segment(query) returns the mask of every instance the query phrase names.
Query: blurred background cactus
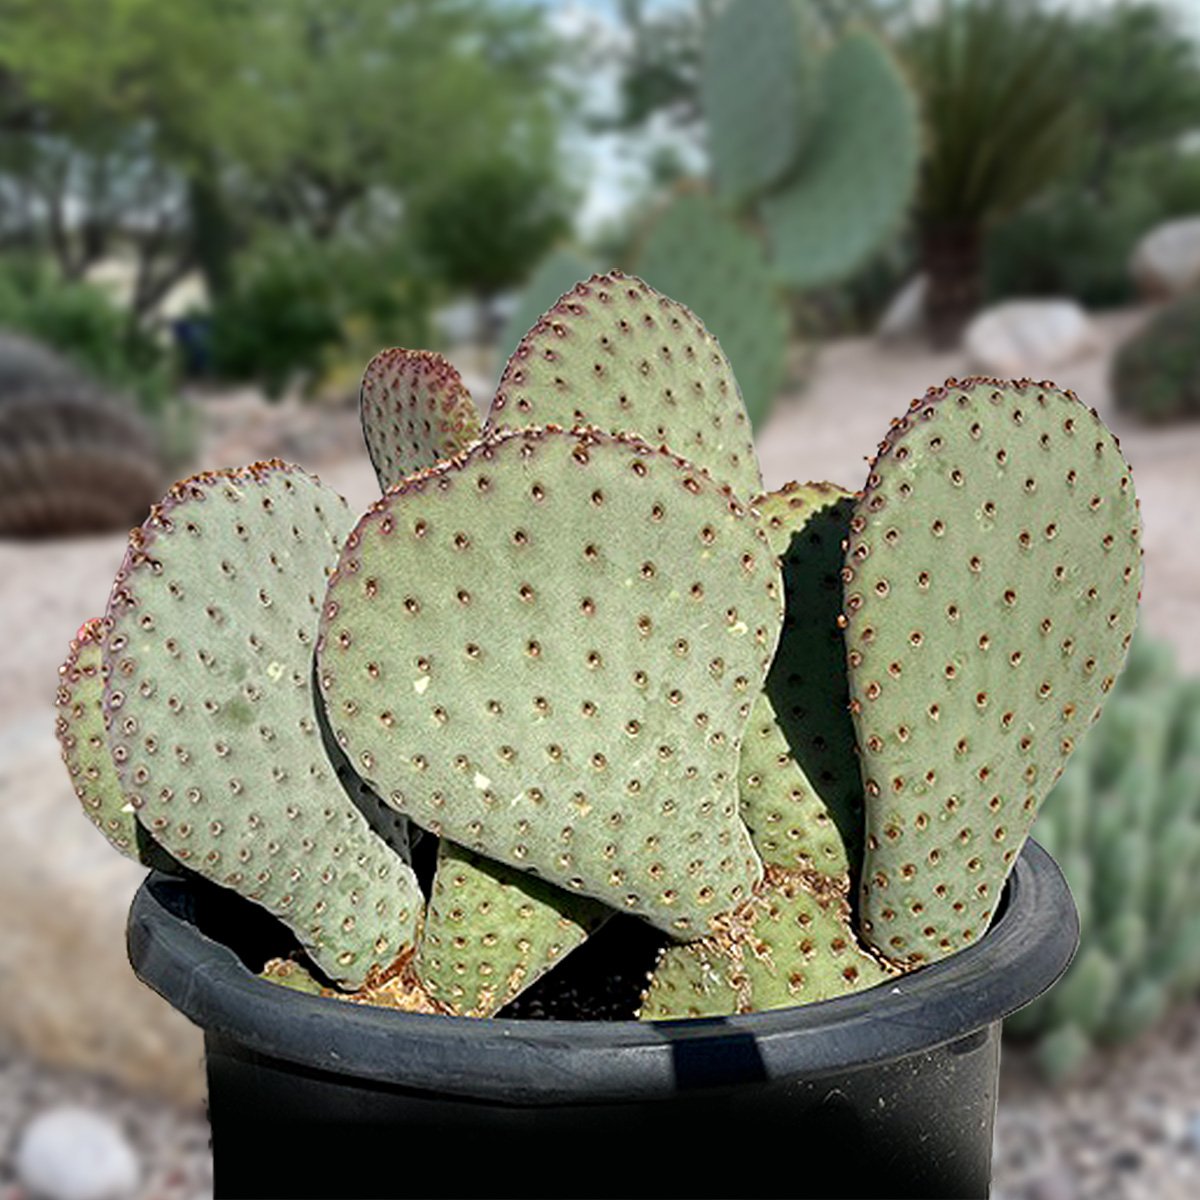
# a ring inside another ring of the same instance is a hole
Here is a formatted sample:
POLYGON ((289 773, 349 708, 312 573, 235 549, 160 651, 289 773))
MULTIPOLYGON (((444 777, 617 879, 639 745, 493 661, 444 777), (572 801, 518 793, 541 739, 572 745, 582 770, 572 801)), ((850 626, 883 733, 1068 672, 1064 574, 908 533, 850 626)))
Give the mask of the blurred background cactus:
POLYGON ((1096 1046, 1134 1040, 1160 1021, 1170 1007, 1194 995, 1200 979, 1200 681, 1179 676, 1170 646, 1142 634, 1135 640, 1128 666, 1104 714, 1053 792, 1033 834, 1056 857, 1067 876, 1080 911, 1083 934, 1080 951, 1060 986, 1006 1023, 1006 1030, 1019 1038, 1035 1039, 1038 1063, 1051 1078, 1061 1081, 1076 1072, 1096 1046))

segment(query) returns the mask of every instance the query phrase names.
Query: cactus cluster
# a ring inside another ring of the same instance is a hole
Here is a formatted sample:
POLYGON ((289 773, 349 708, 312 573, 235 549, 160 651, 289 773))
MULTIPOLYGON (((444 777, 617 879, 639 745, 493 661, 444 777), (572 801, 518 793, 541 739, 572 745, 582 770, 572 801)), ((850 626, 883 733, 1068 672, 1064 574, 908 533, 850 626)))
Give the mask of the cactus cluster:
POLYGON ((645 1019, 716 1015, 811 1002, 874 986, 983 936, 1037 808, 1111 687, 1131 638, 1141 577, 1136 500, 1115 440, 1075 397, 1048 384, 972 379, 930 391, 892 424, 859 492, 815 482, 764 493, 742 394, 722 347, 689 309, 616 271, 574 286, 520 340, 482 422, 453 367, 434 355, 390 349, 368 365, 360 397, 365 439, 384 494, 357 520, 335 493, 297 467, 273 460, 178 482, 133 533, 105 613, 78 634, 60 676, 58 737, 83 807, 117 849, 157 866, 168 860, 267 908, 295 934, 305 956, 264 970, 274 983, 352 1000, 458 1015, 619 1011, 622 992, 645 1019), (411 864, 416 838, 437 839, 431 878, 411 864))
MULTIPOLYGON (((694 310, 720 340, 737 372, 747 411, 755 428, 763 423, 784 380, 791 318, 786 292, 835 284, 859 268, 898 231, 915 193, 920 145, 916 98, 882 40, 862 27, 844 31, 810 0, 731 0, 707 26, 699 68, 699 96, 707 137, 709 180, 684 182, 672 199, 652 214, 626 256, 630 270, 694 310)), ((560 250, 533 279, 519 312, 532 318, 570 260, 560 250)))
POLYGON ((162 464, 151 430, 130 406, 103 391, 68 362, 36 343, 16 334, 0 333, 0 536, 32 537, 125 528, 140 518, 162 487, 162 464))
POLYGON ((1157 1021, 1170 1004, 1200 987, 1200 681, 1178 677, 1169 647, 1138 634, 1127 667, 1102 718, 1064 774, 1033 833, 1059 860, 1081 911, 1081 948, 1060 986, 1011 1019, 1005 1031, 1036 1042, 1035 1055, 1048 1076, 1062 1079, 1078 1069, 1094 1046, 1129 1041, 1157 1021))

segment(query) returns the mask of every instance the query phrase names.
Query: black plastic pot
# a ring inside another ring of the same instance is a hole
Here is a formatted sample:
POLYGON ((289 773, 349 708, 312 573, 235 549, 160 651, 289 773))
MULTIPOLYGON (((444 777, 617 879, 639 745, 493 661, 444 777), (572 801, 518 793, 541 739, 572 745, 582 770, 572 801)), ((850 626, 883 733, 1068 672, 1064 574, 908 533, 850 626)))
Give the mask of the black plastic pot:
POLYGON ((532 1197, 987 1196, 990 1178, 1001 1019, 1046 990, 1066 969, 1078 940, 1078 919, 1068 889, 1053 859, 1030 842, 1010 880, 1001 916, 979 944, 889 985, 824 1003, 739 1017, 660 1023, 473 1020, 362 1008, 290 991, 253 977, 279 927, 252 905, 202 884, 153 873, 137 894, 129 921, 129 952, 137 975, 205 1031, 217 1197, 532 1197))

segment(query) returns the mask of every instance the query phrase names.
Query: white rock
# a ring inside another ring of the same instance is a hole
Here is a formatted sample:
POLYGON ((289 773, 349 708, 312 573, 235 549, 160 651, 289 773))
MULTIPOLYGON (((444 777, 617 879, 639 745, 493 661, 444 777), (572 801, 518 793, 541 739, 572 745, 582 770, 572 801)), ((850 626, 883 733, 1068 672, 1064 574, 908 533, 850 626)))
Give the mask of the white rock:
POLYGON ((964 345, 972 370, 1007 378, 1036 377, 1085 355, 1097 348, 1097 340, 1087 315, 1075 301, 1062 299, 1031 299, 1005 302, 985 310, 972 320, 964 336, 964 345))
POLYGON ((14 1159, 21 1185, 40 1200, 119 1200, 132 1194, 138 1185, 140 1173, 138 1160, 122 1132, 109 1120, 87 1109, 73 1106, 60 1106, 43 1112, 32 1120, 23 1132, 14 1159))
POLYGON ((876 335, 883 342, 896 342, 917 338, 922 332, 924 327, 926 298, 928 289, 928 277, 923 273, 914 276, 898 291, 889 303, 877 326, 876 335))
POLYGON ((1200 215, 1168 221, 1156 226, 1141 238, 1131 255, 1130 270, 1140 291, 1152 298, 1169 298, 1187 292, 1200 283, 1200 215))

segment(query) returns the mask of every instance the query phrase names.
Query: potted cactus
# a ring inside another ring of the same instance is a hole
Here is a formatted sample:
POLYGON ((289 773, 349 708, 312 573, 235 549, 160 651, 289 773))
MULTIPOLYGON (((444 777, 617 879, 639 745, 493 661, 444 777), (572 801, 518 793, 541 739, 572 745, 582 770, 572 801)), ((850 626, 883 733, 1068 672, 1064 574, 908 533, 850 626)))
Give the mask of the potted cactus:
POLYGON ((1137 502, 1115 439, 1075 397, 1048 384, 969 379, 932 390, 890 426, 859 492, 813 483, 764 494, 739 389, 721 349, 692 313, 633 278, 611 273, 577 285, 537 322, 513 354, 482 426, 454 368, 434 354, 387 350, 369 365, 362 388, 363 431, 384 495, 359 519, 317 478, 281 461, 198 475, 175 485, 133 534, 104 616, 79 632, 62 673, 59 734, 80 799, 111 842, 155 868, 130 913, 130 954, 137 974, 206 1030, 218 1195, 613 1194, 633 1186, 605 1169, 609 1150, 645 1149, 634 1190, 711 1194, 967 1195, 987 1192, 1001 1019, 1048 988, 1065 968, 1078 936, 1074 908, 1056 867, 1026 836, 1042 799, 1114 683, 1132 635, 1141 576, 1137 502), (750 1163, 741 1138, 785 1136, 800 1152, 775 1169, 750 1163), (724 1136, 718 1153, 685 1142, 708 1128, 724 1136), (331 1143, 323 1155, 300 1152, 308 1135, 331 1143))

